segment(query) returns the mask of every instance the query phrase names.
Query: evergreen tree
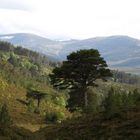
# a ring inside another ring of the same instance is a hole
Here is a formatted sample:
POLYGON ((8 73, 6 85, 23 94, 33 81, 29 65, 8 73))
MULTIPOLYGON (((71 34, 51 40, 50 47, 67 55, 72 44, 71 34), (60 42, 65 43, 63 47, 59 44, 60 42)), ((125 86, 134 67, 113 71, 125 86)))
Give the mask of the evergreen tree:
POLYGON ((41 100, 45 98, 47 94, 36 90, 28 90, 26 96, 29 100, 31 98, 37 100, 37 107, 39 108, 41 101, 41 100))
POLYGON ((57 67, 55 68, 50 76, 51 80, 51 83, 56 87, 60 87, 58 88, 64 89, 68 88, 73 89, 79 92, 79 90, 82 98, 83 99, 76 97, 76 100, 82 100, 83 105, 82 106, 82 107, 86 107, 88 106, 88 102, 87 91, 89 86, 96 86, 96 81, 97 79, 101 79, 106 80, 107 77, 111 76, 111 72, 110 71, 107 67, 107 65, 105 61, 100 55, 98 51, 99 50, 90 49, 88 50, 79 50, 81 51, 74 52, 67 56, 67 61, 64 61, 60 67, 57 67))
POLYGON ((140 91, 139 93, 138 89, 134 89, 133 94, 133 98, 136 105, 139 104, 140 104, 140 91))
POLYGON ((103 102, 104 107, 105 117, 108 118, 108 119, 113 117, 119 114, 122 104, 122 94, 117 91, 115 91, 115 90, 112 86, 110 90, 109 90, 108 94, 105 98, 103 102))

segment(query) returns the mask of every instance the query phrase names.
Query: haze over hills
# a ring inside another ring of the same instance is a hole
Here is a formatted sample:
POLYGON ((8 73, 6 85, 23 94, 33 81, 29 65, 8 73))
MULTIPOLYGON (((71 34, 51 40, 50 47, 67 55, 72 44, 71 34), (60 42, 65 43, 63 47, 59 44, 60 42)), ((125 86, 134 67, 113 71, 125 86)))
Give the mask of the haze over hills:
POLYGON ((0 40, 3 40, 8 41, 14 44, 15 45, 20 45, 26 48, 28 48, 45 54, 49 56, 58 60, 62 60, 66 59, 66 56, 71 52, 82 49, 87 49, 94 48, 98 49, 109 65, 109 66, 113 67, 126 68, 140 68, 140 40, 126 36, 117 36, 103 37, 99 37, 82 40, 75 40, 57 41, 49 39, 39 36, 32 34, 23 33, 19 33, 17 34, 12 34, 0 35, 0 40))
POLYGON ((45 54, 49 56, 57 57, 58 53, 62 46, 58 44, 60 43, 59 42, 45 38, 37 35, 24 33, 18 33, 16 34, 12 34, 0 35, 0 40, 2 40, 10 42, 15 45, 23 46, 23 47, 34 50, 35 51, 45 54))

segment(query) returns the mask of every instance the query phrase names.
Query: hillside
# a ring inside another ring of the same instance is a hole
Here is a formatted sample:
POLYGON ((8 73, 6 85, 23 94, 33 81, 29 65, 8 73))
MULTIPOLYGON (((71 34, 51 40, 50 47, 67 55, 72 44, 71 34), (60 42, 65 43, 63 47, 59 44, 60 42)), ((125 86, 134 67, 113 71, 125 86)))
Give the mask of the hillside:
POLYGON ((103 140, 101 139, 109 140, 107 139, 115 140, 113 139, 122 140, 139 140, 140 138, 140 110, 139 108, 134 108, 133 110, 129 110, 126 112, 122 112, 120 117, 117 117, 111 120, 105 120, 102 115, 103 114, 97 115, 88 115, 75 119, 66 121, 61 124, 56 124, 48 126, 45 128, 43 128, 38 131, 33 133, 29 131, 22 128, 13 127, 9 128, 8 127, 6 132, 1 129, 0 130, 0 139, 4 140, 13 138, 19 140, 54 140, 58 139, 63 140, 77 140, 81 139, 88 140, 103 140), (8 136, 2 136, 4 132, 5 132, 5 135, 8 131, 8 136))
MULTIPOLYGON (((126 109, 128 108, 122 109, 119 113, 119 115, 115 115, 113 116, 109 119, 105 118, 104 113, 102 112, 97 113, 83 114, 82 116, 76 117, 69 119, 66 120, 61 123, 49 123, 43 126, 44 122, 42 124, 42 117, 38 115, 34 114, 28 113, 22 109, 22 112, 19 116, 18 113, 19 112, 16 108, 14 111, 16 111, 16 122, 20 123, 21 124, 13 127, 7 128, 7 130, 3 135, 3 130, 0 129, 0 136, 2 136, 5 138, 16 138, 19 140, 54 140, 58 139, 65 140, 77 140, 81 139, 90 140, 96 139, 94 140, 107 139, 115 139, 120 140, 124 139, 131 140, 135 139, 138 140, 140 137, 139 130, 140 132, 140 112, 139 103, 138 105, 132 108, 126 109), (29 130, 33 130, 34 128, 34 131, 29 131, 29 130), (39 129, 38 131, 39 127, 41 127, 40 130, 39 129), (8 134, 6 133, 8 130, 8 134), (21 127, 23 128, 18 128, 21 127)), ((100 87, 98 87, 98 91, 94 89, 94 93, 95 91, 97 92, 101 91, 105 93, 106 90, 106 93, 108 89, 106 86, 110 87, 113 84, 114 84, 115 87, 128 89, 131 88, 135 88, 132 86, 121 84, 121 85, 116 83, 108 83, 105 85, 102 83, 100 83, 100 87)), ((18 103, 20 109, 21 106, 23 108, 21 104, 19 104, 18 103)), ((17 103, 13 100, 16 104, 18 104, 17 103)))
POLYGON ((32 50, 35 51, 45 54, 46 54, 51 57, 57 56, 58 55, 58 51, 60 50, 62 46, 58 44, 60 43, 59 42, 48 39, 37 35, 24 33, 18 33, 16 34, 12 34, 0 35, 0 40, 11 42, 12 44, 24 47, 32 50))
POLYGON ((52 88, 53 87, 49 84, 48 75, 52 69, 52 65, 54 65, 54 63, 47 58, 47 57, 43 55, 27 49, 20 47, 16 47, 11 44, 7 42, 0 42, 0 97, 0 109, 4 103, 5 104, 6 104, 8 108, 9 113, 12 119, 13 123, 14 126, 23 127, 32 131, 36 131, 37 130, 45 125, 44 120, 44 115, 47 111, 52 112, 50 111, 55 111, 64 112, 66 116, 70 113, 65 108, 66 97, 67 95, 62 92, 59 94, 55 94, 59 92, 52 88), (41 94, 45 95, 43 99, 41 99, 40 104, 41 105, 37 106, 37 99, 32 97, 28 97, 27 94, 29 91, 33 91, 37 93, 36 95, 41 93, 41 94), (60 100, 62 100, 62 104, 61 102, 60 100))
MULTIPOLYGON (((14 126, 9 127, 5 128, 0 127, 0 138, 7 139, 28 140, 54 140, 58 139, 65 140, 77 140, 82 139, 87 140, 114 139, 121 140, 125 139, 130 140, 136 139, 137 140, 140 138, 140 111, 139 104, 134 107, 126 108, 126 107, 119 111, 119 115, 114 115, 110 118, 105 118, 103 111, 96 113, 91 113, 83 114, 79 116, 78 114, 74 117, 66 120, 61 123, 45 123, 44 118, 41 114, 32 113, 27 111, 27 106, 16 99, 20 99, 22 101, 26 101, 26 90, 23 88, 18 88, 13 85, 7 85, 6 82, 2 78, 3 84, 3 89, 1 92, 0 101, 1 103, 5 101, 8 103, 9 110, 11 115, 14 122, 14 126)), ((126 90, 133 90, 136 86, 131 85, 108 82, 106 84, 99 82, 100 86, 92 90, 100 95, 106 94, 109 88, 113 85, 116 89, 118 91, 123 88, 122 94, 126 90)), ((51 110, 55 108, 60 110, 59 106, 54 107, 52 103, 50 107, 48 103, 45 107, 51 109, 51 110)), ((44 108, 44 103, 40 106, 44 108)), ((139 102, 140 100, 138 100, 138 104, 139 102)), ((61 110, 62 112, 62 105, 61 110)))
MULTIPOLYGON (((33 51, 21 47, 17 47, 7 42, 0 42, 0 113, 0 139, 23 140, 54 140, 58 139, 65 140, 76 140, 83 139, 88 140, 97 139, 125 139, 127 135, 127 140, 135 139, 139 139, 140 137, 139 133, 140 129, 139 123, 140 113, 139 105, 140 101, 140 87, 139 89, 140 79, 138 76, 127 74, 118 71, 114 71, 113 76, 106 83, 99 80, 95 81, 99 86, 95 87, 89 86, 87 92, 89 104, 87 109, 78 107, 72 112, 70 112, 70 101, 69 103, 70 95, 68 90, 64 91, 53 88, 50 84, 49 75, 54 67, 57 63, 50 61, 48 57, 33 51), (7 126, 8 120, 8 114, 12 121, 10 125, 7 126), (1 112, 4 105, 7 107, 6 112, 1 112)), ((71 92, 78 95, 72 102, 79 103, 82 101, 82 96, 79 96, 78 92, 76 91, 71 92)))
POLYGON ((110 120, 106 120, 101 114, 97 116, 98 115, 86 115, 82 117, 77 119, 64 122, 64 123, 57 126, 49 127, 42 129, 34 134, 34 138, 36 138, 36 140, 54 140, 58 139, 65 140, 77 140, 81 139, 86 140, 103 140, 101 139, 108 140, 108 139, 115 140, 113 139, 120 140, 139 140, 140 138, 140 112, 140 108, 135 108, 135 109, 127 111, 127 113, 122 111, 121 116, 119 117, 114 118, 110 120))
POLYGON ((8 41, 16 45, 20 45, 26 48, 28 48, 44 54, 45 54, 51 58, 54 58, 58 60, 64 60, 69 53, 80 49, 87 49, 94 48, 98 49, 107 62, 109 66, 117 69, 118 68, 122 70, 134 73, 139 74, 139 70, 140 66, 139 64, 140 58, 140 40, 136 39, 126 36, 117 36, 103 37, 99 37, 82 40, 75 40, 61 41, 57 41, 51 40, 46 38, 31 34, 25 34, 19 33, 21 34, 16 34, 0 35, 0 39, 3 40, 8 41))

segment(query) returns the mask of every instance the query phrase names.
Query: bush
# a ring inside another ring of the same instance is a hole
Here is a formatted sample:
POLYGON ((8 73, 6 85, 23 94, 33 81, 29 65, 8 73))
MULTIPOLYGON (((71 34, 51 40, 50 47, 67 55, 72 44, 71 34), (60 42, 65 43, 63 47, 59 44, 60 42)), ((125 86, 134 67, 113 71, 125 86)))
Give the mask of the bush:
POLYGON ((64 106, 64 108, 67 104, 65 99, 63 98, 65 97, 56 97, 54 101, 55 104, 60 106, 64 106))
POLYGON ((140 91, 139 93, 138 89, 135 89, 133 92, 133 98, 136 105, 139 105, 140 103, 140 91))
POLYGON ((83 110, 82 109, 77 107, 75 110, 74 112, 73 110, 72 117, 74 118, 78 118, 82 116, 83 110))
POLYGON ((8 85, 8 83, 0 77, 0 89, 4 90, 8 85))
POLYGON ((46 113, 46 122, 52 122, 53 123, 60 122, 65 119, 65 114, 62 112, 49 112, 51 113, 46 113))
POLYGON ((40 110, 39 107, 36 107, 34 111, 34 113, 39 114, 40 114, 40 110))
POLYGON ((30 99, 28 103, 28 107, 27 105, 28 109, 28 111, 32 113, 34 112, 36 108, 35 109, 35 105, 33 99, 30 99))
POLYGON ((8 105, 4 104, 1 109, 0 114, 0 123, 2 126, 6 126, 6 127, 11 125, 12 124, 12 120, 10 116, 8 111, 7 106, 8 105))

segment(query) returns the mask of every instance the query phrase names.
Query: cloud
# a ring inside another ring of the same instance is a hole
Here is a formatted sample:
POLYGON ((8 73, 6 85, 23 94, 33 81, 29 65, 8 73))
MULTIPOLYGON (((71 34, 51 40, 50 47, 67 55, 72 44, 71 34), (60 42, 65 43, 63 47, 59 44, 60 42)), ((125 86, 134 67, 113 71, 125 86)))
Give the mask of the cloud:
POLYGON ((16 10, 18 10, 29 11, 31 8, 29 4, 27 3, 30 3, 26 0, 22 1, 24 0, 18 1, 20 0, 0 0, 0 9, 16 10))
POLYGON ((69 36, 73 38, 87 38, 97 36, 105 36, 119 34, 128 35, 140 38, 140 27, 139 29, 140 21, 140 17, 138 13, 140 13, 139 0, 116 0, 118 1, 108 0, 105 1, 101 0, 0 0, 0 34, 3 33, 25 32, 36 33, 45 36, 59 36, 57 35, 65 36, 69 36))

